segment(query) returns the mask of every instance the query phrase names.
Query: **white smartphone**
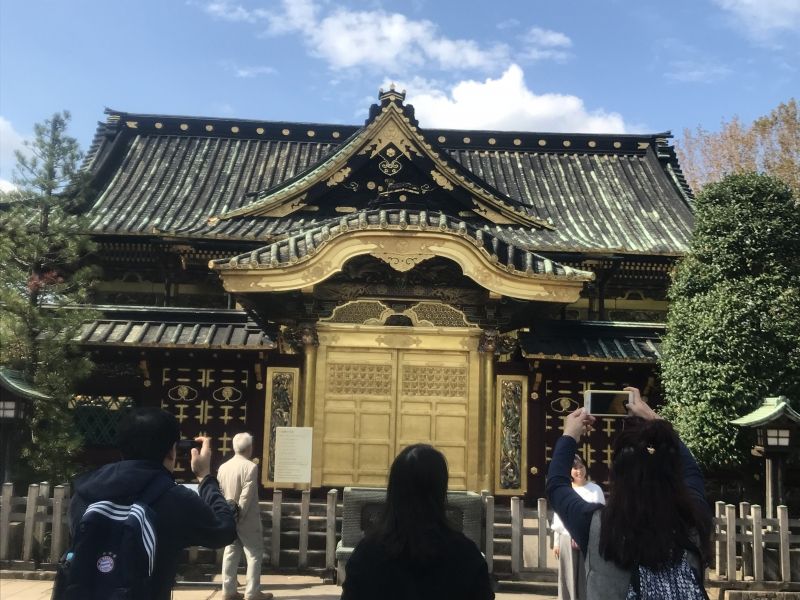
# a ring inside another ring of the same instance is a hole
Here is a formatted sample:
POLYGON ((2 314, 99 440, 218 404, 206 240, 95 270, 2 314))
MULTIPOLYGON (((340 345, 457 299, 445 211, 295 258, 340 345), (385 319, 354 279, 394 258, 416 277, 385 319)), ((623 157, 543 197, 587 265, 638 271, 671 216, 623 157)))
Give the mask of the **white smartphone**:
POLYGON ((632 392, 619 390, 593 390, 591 389, 584 392, 584 406, 587 412, 593 416, 610 417, 623 417, 628 416, 627 404, 632 400, 632 392))

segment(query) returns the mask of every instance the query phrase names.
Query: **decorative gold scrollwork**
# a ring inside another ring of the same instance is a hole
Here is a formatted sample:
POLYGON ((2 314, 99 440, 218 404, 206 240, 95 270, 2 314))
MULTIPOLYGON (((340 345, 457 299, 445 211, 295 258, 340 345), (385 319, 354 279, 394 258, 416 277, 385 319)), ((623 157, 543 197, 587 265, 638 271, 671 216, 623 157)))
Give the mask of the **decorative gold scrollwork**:
POLYGON ((522 385, 519 381, 511 380, 504 380, 501 384, 501 405, 500 409, 501 419, 500 427, 501 431, 500 456, 500 484, 503 489, 517 489, 521 487, 522 431, 522 385))
POLYGON ((192 401, 197 399, 198 395, 198 391, 194 388, 190 386, 181 384, 168 390, 168 397, 174 401, 192 401))
POLYGON ((230 386, 224 386, 214 390, 212 395, 213 399, 219 402, 226 402, 235 403, 242 399, 242 392, 237 388, 230 386))
POLYGON ((349 176, 351 172, 351 167, 344 167, 332 175, 326 182, 328 187, 333 187, 345 181, 349 176))
POLYGON ((450 181, 440 172, 436 169, 432 169, 430 174, 435 183, 442 188, 451 192, 454 188, 450 181))
POLYGON ((395 159, 390 161, 384 158, 378 165, 379 170, 383 173, 388 176, 393 176, 397 173, 401 171, 403 167, 399 160, 395 159))

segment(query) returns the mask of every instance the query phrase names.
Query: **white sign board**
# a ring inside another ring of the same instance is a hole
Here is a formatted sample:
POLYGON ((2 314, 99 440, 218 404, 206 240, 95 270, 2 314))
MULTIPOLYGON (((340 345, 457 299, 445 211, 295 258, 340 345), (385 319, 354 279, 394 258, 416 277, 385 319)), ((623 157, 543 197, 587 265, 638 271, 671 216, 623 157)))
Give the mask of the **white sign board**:
POLYGON ((274 460, 274 481, 282 483, 311 483, 312 445, 312 427, 276 427, 276 434, 275 453, 274 460))

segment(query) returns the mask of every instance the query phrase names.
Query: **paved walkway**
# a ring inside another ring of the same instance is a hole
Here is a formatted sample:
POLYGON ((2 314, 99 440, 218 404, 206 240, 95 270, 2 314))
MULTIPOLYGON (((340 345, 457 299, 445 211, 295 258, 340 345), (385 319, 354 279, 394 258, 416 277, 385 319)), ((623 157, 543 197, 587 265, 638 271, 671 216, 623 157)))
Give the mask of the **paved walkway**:
MULTIPOLYGON (((342 590, 337 586, 324 584, 316 577, 268 575, 261 578, 264 591, 272 592, 276 599, 287 600, 291 599, 314 600, 339 600, 342 590)), ((49 600, 52 587, 52 581, 0 579, 0 600, 49 600)), ((178 589, 173 592, 173 600, 222 600, 221 590, 203 589, 178 589)), ((496 600, 520 600, 524 598, 532 600, 555 600, 555 596, 545 596, 515 593, 497 593, 496 600)))

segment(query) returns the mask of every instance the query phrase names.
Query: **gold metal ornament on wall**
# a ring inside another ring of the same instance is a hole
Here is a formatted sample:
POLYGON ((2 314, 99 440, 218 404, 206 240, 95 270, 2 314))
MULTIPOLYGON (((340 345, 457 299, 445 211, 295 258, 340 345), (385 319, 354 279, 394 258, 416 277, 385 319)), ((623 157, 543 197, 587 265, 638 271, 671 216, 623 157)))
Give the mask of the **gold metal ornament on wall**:
POLYGON ((242 391, 234 387, 226 385, 216 389, 212 394, 213 399, 219 402, 225 402, 236 403, 242 399, 242 391))
POLYGON ((435 183, 442 188, 448 191, 452 191, 454 188, 452 184, 445 175, 436 169, 432 169, 430 174, 435 183))
POLYGON ((198 395, 198 390, 188 385, 183 384, 176 386, 169 389, 167 394, 170 399, 177 402, 182 401, 193 401, 197 399, 198 395))
POLYGON ((346 167, 341 169, 332 175, 326 182, 328 187, 333 187, 345 181, 349 176, 351 172, 351 167, 346 167))
POLYGON ((276 428, 294 426, 297 421, 297 410, 300 374, 300 369, 293 367, 267 367, 266 387, 267 391, 265 412, 264 433, 267 443, 264 444, 264 453, 263 460, 267 462, 262 470, 262 484, 266 486, 279 484, 281 482, 274 482, 274 468, 276 428))
POLYGON ((524 493, 527 488, 527 480, 525 473, 527 458, 527 390, 528 382, 526 376, 516 376, 502 375, 497 377, 496 393, 497 413, 496 421, 498 430, 496 437, 497 441, 495 459, 497 472, 495 484, 495 494, 513 494, 524 493))

